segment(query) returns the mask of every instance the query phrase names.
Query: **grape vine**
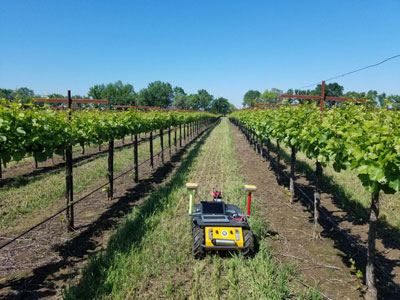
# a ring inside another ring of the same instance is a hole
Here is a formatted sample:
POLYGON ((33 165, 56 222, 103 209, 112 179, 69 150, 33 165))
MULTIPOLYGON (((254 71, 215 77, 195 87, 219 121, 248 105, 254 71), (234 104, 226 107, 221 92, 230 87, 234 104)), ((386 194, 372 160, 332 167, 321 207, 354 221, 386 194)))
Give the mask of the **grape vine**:
POLYGON ((26 155, 32 155, 39 161, 43 161, 55 154, 62 154, 68 145, 78 145, 82 146, 107 142, 111 139, 120 139, 128 135, 163 129, 188 123, 207 118, 214 118, 218 116, 204 112, 195 112, 157 111, 145 112, 133 110, 129 111, 98 111, 88 110, 73 112, 71 122, 68 121, 68 111, 55 111, 47 108, 33 107, 23 110, 19 104, 12 103, 0 106, 0 159, 4 166, 12 160, 19 161, 26 155))

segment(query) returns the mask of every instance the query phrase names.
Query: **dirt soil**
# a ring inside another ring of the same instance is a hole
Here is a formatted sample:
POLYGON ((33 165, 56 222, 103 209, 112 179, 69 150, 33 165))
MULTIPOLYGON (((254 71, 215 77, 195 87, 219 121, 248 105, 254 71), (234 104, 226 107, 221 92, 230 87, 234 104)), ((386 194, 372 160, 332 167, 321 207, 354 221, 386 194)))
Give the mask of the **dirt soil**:
MULTIPOLYGON (((108 200, 106 193, 100 190, 75 206, 75 231, 71 233, 66 232, 66 224, 64 214, 42 225, 21 239, 0 251, 0 299, 56 299, 61 297, 62 289, 66 287, 69 279, 78 275, 79 270, 84 266, 89 254, 98 252, 105 248, 109 239, 125 215, 131 212, 132 208, 138 205, 153 191, 159 186, 165 184, 186 154, 186 149, 198 139, 196 138, 183 144, 181 149, 172 146, 170 156, 169 149, 165 150, 165 161, 163 165, 159 154, 154 160, 154 170, 147 162, 139 167, 139 183, 135 184, 132 177, 128 173, 114 182, 114 200, 108 200)), ((33 225, 65 206, 64 199, 60 199, 52 208, 37 214, 29 223, 33 225)), ((10 231, 0 233, 3 240, 14 236, 26 228, 28 224, 21 224, 21 228, 14 228, 10 231)), ((74 199, 78 199, 101 184, 98 181, 86 191, 76 195, 74 199)))
MULTIPOLYGON (((243 175, 249 184, 257 185, 256 200, 258 204, 259 213, 265 217, 270 226, 271 245, 278 260, 286 262, 293 262, 297 264, 299 273, 307 285, 316 286, 328 297, 334 299, 363 299, 364 283, 355 276, 355 270, 351 269, 350 258, 354 259, 356 269, 365 272, 365 258, 336 230, 327 221, 321 221, 322 229, 322 239, 312 239, 313 219, 312 208, 300 193, 296 194, 295 201, 291 206, 288 188, 288 182, 282 178, 267 160, 256 153, 245 137, 235 125, 231 124, 232 131, 237 151, 237 156, 243 175), (356 288, 361 284, 361 290, 356 288)), ((334 202, 334 195, 324 192, 321 201, 321 205, 326 213, 338 223, 341 228, 351 235, 361 246, 366 247, 368 228, 366 224, 358 224, 349 218, 346 213, 334 202)), ((400 284, 399 259, 400 255, 399 248, 378 239, 377 244, 379 260, 395 281, 400 284)), ((389 286, 386 280, 377 273, 379 299, 400 299, 400 295, 393 288, 389 286)), ((311 199, 313 195, 313 183, 297 175, 296 181, 311 199)), ((283 171, 288 172, 289 166, 281 165, 283 171)))

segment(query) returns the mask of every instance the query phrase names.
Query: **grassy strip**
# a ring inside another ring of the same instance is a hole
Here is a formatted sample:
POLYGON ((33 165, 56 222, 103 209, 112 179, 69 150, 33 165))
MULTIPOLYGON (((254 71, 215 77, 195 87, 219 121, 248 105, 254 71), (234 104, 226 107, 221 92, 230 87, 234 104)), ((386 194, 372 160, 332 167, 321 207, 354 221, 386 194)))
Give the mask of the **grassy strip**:
MULTIPOLYGON (((30 216, 36 211, 42 209, 47 208, 58 199, 65 195, 65 170, 61 169, 56 172, 48 174, 43 174, 30 178, 19 177, 12 185, 4 186, 0 191, 0 214, 2 217, 0 220, 0 228, 11 226, 20 218, 30 216)), ((97 181, 106 182, 108 154, 104 154, 92 160, 87 160, 74 166, 74 193, 78 193, 93 188, 92 185, 99 184, 97 181)), ((122 148, 114 151, 114 173, 125 170, 133 166, 133 148, 122 148)), ((139 163, 149 158, 150 154, 149 146, 149 142, 147 141, 138 146, 139 163)), ((155 137, 153 144, 154 154, 161 150, 160 141, 160 137, 155 137)), ((168 133, 164 133, 164 147, 168 147, 168 133)), ((173 145, 173 134, 171 134, 171 142, 173 145)), ((179 138, 179 129, 177 133, 177 138, 179 138)))
POLYGON ((210 254, 203 260, 194 260, 191 254, 191 229, 190 220, 187 214, 188 203, 185 182, 197 182, 201 185, 195 201, 210 199, 212 187, 222 188, 226 200, 231 203, 235 203, 243 207, 245 202, 243 187, 244 183, 243 178, 239 176, 239 167, 234 158, 233 141, 229 127, 225 118, 219 126, 215 128, 204 144, 204 138, 192 148, 187 157, 168 183, 150 195, 141 206, 135 209, 126 219, 115 235, 111 239, 107 249, 101 254, 93 256, 84 270, 81 279, 73 284, 64 294, 65 299, 157 299, 161 298, 178 299, 322 299, 314 288, 302 290, 294 287, 291 281, 295 276, 295 266, 288 264, 280 265, 274 262, 265 239, 266 225, 258 214, 251 217, 251 227, 259 242, 258 250, 254 257, 246 259, 239 253, 228 253, 224 255, 210 254))

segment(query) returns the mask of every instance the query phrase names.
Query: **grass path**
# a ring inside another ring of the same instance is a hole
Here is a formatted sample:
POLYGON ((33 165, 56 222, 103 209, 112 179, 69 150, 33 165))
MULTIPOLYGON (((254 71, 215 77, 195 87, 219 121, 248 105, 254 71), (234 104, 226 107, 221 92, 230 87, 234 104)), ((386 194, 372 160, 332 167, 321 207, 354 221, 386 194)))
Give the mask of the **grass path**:
POLYGON ((203 260, 193 260, 191 253, 191 237, 190 220, 187 214, 188 199, 185 182, 197 182, 200 186, 198 193, 195 197, 196 201, 210 199, 212 187, 221 188, 226 201, 244 207, 245 203, 245 195, 243 189, 244 182, 239 173, 238 163, 234 158, 233 140, 227 120, 223 119, 207 138, 201 138, 198 143, 194 144, 168 183, 150 195, 141 206, 135 209, 125 220, 117 232, 111 239, 107 249, 100 254, 93 256, 79 278, 71 281, 71 286, 64 294, 65 299, 158 299, 162 298, 173 299, 321 299, 317 291, 313 289, 300 289, 291 282, 295 277, 295 266, 287 264, 279 265, 274 262, 265 237, 267 226, 261 220, 260 216, 254 215, 251 219, 251 227, 259 242, 258 250, 254 257, 245 260, 241 254, 209 255, 203 260))

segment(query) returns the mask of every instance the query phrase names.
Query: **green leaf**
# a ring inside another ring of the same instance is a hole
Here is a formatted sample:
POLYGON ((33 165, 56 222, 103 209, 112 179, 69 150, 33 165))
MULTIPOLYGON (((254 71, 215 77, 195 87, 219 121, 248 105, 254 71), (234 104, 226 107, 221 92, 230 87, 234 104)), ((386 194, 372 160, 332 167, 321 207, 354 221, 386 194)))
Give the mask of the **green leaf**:
POLYGON ((17 132, 23 135, 26 135, 26 132, 20 127, 18 127, 17 130, 17 132))
POLYGON ((358 175, 359 174, 368 174, 368 171, 369 165, 361 165, 361 166, 357 168, 358 175))
POLYGON ((400 178, 398 178, 389 182, 389 186, 396 191, 400 191, 400 178))
POLYGON ((377 181, 375 182, 385 183, 386 181, 385 175, 383 170, 379 167, 373 166, 369 166, 368 171, 371 181, 377 181))
POLYGON ((22 151, 15 151, 17 152, 13 153, 13 158, 15 161, 19 161, 24 157, 26 152, 22 151))

